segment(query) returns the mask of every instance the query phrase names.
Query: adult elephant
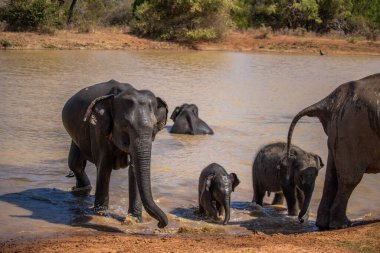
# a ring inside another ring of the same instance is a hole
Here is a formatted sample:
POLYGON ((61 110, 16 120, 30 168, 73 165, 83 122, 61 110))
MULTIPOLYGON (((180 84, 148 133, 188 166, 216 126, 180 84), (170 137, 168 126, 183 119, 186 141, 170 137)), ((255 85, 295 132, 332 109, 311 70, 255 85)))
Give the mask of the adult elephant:
MULTIPOLYGON (((346 215, 347 204, 352 192, 362 179, 364 173, 380 173, 380 74, 375 74, 359 80, 345 83, 336 88, 330 95, 318 102, 300 111, 294 118, 289 128, 287 148, 288 162, 292 159, 290 152, 290 148, 293 131, 298 120, 304 116, 317 117, 323 125, 324 130, 328 137, 328 155, 326 173, 322 198, 318 210, 316 224, 320 229, 337 228, 343 228, 349 226, 350 222, 346 215)), ((287 176, 292 178, 293 172, 291 166, 288 166, 287 176)))
POLYGON ((141 220, 142 210, 142 204, 148 214, 159 221, 158 227, 165 227, 168 222, 166 215, 154 202, 151 191, 150 172, 152 142, 155 136, 166 124, 168 109, 165 102, 148 90, 137 90, 129 84, 112 80, 107 82, 94 85, 81 90, 70 98, 64 106, 62 113, 63 124, 72 139, 68 160, 69 166, 76 178, 76 186, 72 188, 74 193, 89 193, 91 186, 89 179, 85 172, 86 161, 94 163, 97 168, 97 177, 95 197, 95 211, 102 212, 108 208, 109 200, 109 186, 111 171, 129 166, 129 213, 141 220))
POLYGON ((208 134, 212 135, 214 132, 203 120, 199 118, 198 113, 198 107, 194 104, 186 104, 186 103, 181 106, 177 106, 173 112, 170 118, 173 120, 174 124, 171 129, 169 133, 181 134, 200 135, 204 134, 208 134))

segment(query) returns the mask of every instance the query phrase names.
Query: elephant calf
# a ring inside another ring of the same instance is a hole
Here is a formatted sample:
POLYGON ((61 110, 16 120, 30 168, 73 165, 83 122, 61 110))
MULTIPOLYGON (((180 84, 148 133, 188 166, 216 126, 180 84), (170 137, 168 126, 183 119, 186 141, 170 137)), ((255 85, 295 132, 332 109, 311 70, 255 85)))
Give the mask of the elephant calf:
POLYGON ((212 163, 202 170, 199 179, 199 196, 199 212, 204 215, 213 218, 217 221, 218 215, 222 215, 224 210, 225 215, 223 224, 226 225, 230 218, 230 202, 231 194, 235 189, 239 185, 240 181, 235 173, 228 174, 224 168, 218 164, 212 163))
POLYGON ((193 104, 184 104, 179 107, 177 106, 173 112, 170 118, 173 120, 174 124, 171 129, 169 133, 181 134, 200 135, 204 134, 208 134, 212 135, 214 132, 203 120, 199 118, 198 113, 198 107, 193 104))
POLYGON ((286 199, 288 207, 288 215, 295 216, 297 211, 296 203, 296 199, 301 210, 298 215, 298 219, 303 222, 308 213, 309 206, 314 188, 315 182, 318 172, 324 165, 321 158, 317 155, 307 152, 296 146, 292 145, 293 163, 294 172, 293 175, 294 180, 289 180, 287 177, 286 143, 280 142, 267 145, 260 150, 256 156, 252 168, 252 175, 254 195, 253 202, 259 205, 263 206, 263 198, 266 191, 276 193, 272 204, 282 204, 284 195, 286 199))

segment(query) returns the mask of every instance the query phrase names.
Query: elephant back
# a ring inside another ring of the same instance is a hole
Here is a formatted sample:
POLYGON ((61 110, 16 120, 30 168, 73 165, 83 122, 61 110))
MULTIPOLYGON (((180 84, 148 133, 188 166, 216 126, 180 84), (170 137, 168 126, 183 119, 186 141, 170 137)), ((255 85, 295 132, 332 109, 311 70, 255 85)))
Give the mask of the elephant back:
POLYGON ((254 160, 252 167, 252 175, 253 185, 259 185, 261 189, 265 189, 266 191, 273 192, 281 191, 281 168, 280 163, 285 154, 286 143, 275 143, 266 146, 261 149, 257 154, 254 160))

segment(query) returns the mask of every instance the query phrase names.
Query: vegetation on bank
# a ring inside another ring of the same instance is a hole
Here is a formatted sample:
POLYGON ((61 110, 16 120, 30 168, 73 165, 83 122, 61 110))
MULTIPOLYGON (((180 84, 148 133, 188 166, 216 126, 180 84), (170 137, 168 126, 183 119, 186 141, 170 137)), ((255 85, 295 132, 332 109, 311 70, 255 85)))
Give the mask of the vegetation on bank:
POLYGON ((351 36, 356 35, 364 36, 370 40, 377 40, 380 34, 380 0, 259 0, 102 0, 0 0, 0 28, 9 31, 35 31, 43 33, 54 33, 57 29, 74 28, 81 32, 90 32, 94 26, 127 26, 131 32, 140 36, 162 40, 181 41, 187 41, 212 40, 222 38, 229 29, 244 29, 261 27, 264 32, 283 30, 298 30, 301 34, 308 31, 319 33, 326 33, 332 30, 337 31, 342 34, 351 36))

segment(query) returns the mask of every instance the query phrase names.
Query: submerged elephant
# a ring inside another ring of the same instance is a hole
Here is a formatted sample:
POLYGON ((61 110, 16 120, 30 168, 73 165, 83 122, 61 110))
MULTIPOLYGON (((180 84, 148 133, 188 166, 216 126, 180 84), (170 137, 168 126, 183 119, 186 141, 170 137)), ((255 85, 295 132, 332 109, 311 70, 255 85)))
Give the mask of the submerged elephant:
MULTIPOLYGON (((375 74, 359 80, 345 83, 341 85, 325 98, 318 102, 300 111, 293 119, 289 129, 287 148, 288 161, 291 161, 290 148, 293 131, 299 119, 304 116, 315 117, 319 119, 328 138, 327 144, 328 148, 328 155, 326 173, 322 198, 318 210, 316 224, 320 229, 337 228, 343 228, 349 226, 350 222, 346 215, 346 210, 349 199, 354 189, 360 182, 364 173, 380 173, 380 74, 375 74)), ((294 173, 292 166, 289 166, 287 174, 290 179, 294 173)))
POLYGON ((214 218, 216 221, 218 218, 218 214, 223 216, 223 209, 224 211, 224 218, 223 225, 227 224, 230 218, 230 204, 231 194, 239 184, 240 182, 236 174, 234 173, 228 174, 224 168, 218 164, 212 163, 202 170, 199 179, 198 193, 199 201, 199 212, 204 215, 208 217, 214 218))
POLYGON ((254 194, 253 202, 262 206, 265 192, 276 192, 275 197, 272 204, 282 204, 284 195, 285 196, 288 208, 288 214, 293 216, 297 215, 296 197, 300 211, 297 218, 302 222, 306 219, 315 184, 316 179, 319 171, 324 165, 320 156, 307 152, 296 146, 292 145, 291 152, 293 156, 292 163, 294 177, 294 181, 290 183, 286 176, 287 169, 286 158, 286 143, 280 142, 267 145, 260 150, 255 157, 252 169, 252 178, 254 194))
POLYGON ((174 123, 169 133, 181 134, 200 135, 204 134, 208 134, 212 135, 214 132, 203 120, 199 118, 198 113, 198 107, 193 104, 184 104, 180 107, 176 107, 171 116, 170 119, 172 119, 174 123))
POLYGON ((148 90, 137 90, 129 84, 112 80, 107 82, 94 85, 81 90, 70 98, 64 106, 62 113, 63 124, 72 139, 68 160, 69 167, 73 172, 76 178, 76 184, 73 188, 73 192, 89 193, 91 186, 89 179, 85 172, 86 161, 96 164, 97 176, 95 199, 95 210, 100 212, 107 209, 109 204, 109 188, 110 176, 113 169, 126 168, 129 164, 129 208, 128 213, 141 220, 142 210, 142 204, 148 214, 159 221, 158 226, 162 228, 166 226, 168 222, 166 215, 154 202, 151 191, 150 172, 152 142, 157 134, 166 124, 168 110, 165 102, 148 90))

